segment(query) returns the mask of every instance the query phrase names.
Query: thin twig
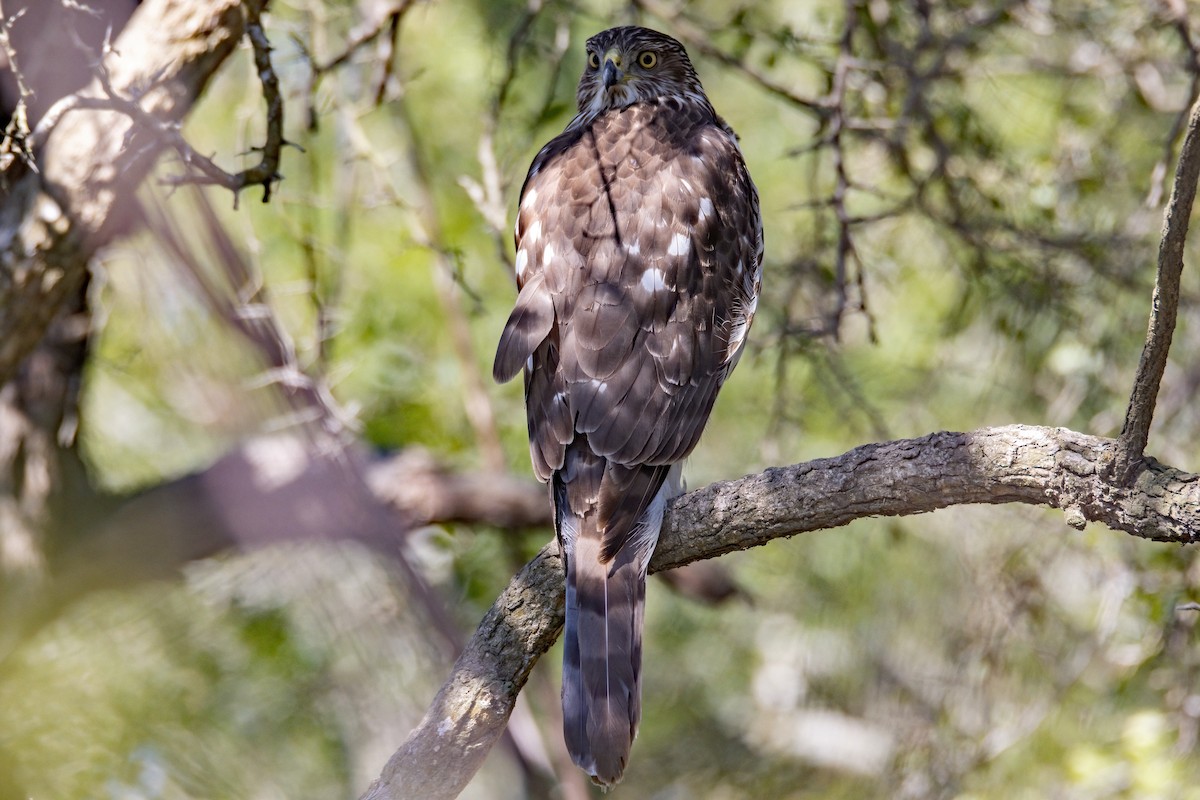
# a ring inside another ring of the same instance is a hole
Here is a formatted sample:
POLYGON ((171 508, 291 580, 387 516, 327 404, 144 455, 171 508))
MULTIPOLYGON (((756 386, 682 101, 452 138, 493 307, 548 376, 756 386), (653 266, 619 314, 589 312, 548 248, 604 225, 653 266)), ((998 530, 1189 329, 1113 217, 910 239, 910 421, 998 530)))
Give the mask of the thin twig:
POLYGON ((420 199, 418 217, 423 242, 434 254, 434 284, 447 321, 451 340, 459 365, 464 389, 463 398, 464 410, 474 431, 484 463, 491 469, 502 470, 506 463, 489 394, 482 382, 475 348, 462 298, 463 289, 439 217, 430 169, 426 159, 423 141, 406 99, 397 100, 398 114, 409 140, 408 153, 413 177, 413 187, 420 199))
MULTIPOLYGON (((505 195, 510 182, 502 176, 496 155, 495 140, 512 86, 517 76, 521 53, 544 6, 543 0, 529 0, 524 13, 510 34, 506 50, 504 71, 493 96, 480 138, 477 155, 481 171, 481 181, 463 174, 458 181, 474 205, 487 226, 495 247, 497 264, 503 267, 506 274, 515 280, 515 272, 509 250, 512 234, 507 219, 507 207, 505 195)), ((544 119, 555 97, 554 89, 570 42, 569 28, 561 24, 556 32, 554 50, 550 58, 551 68, 543 101, 537 113, 533 115, 534 124, 544 119)))
POLYGON ((258 165, 237 173, 226 172, 211 159, 198 153, 183 136, 178 122, 164 120, 144 109, 140 100, 158 84, 153 83, 126 97, 113 85, 106 61, 114 52, 107 34, 101 55, 93 69, 104 96, 94 97, 76 93, 63 97, 49 108, 28 138, 28 146, 32 151, 41 147, 66 114, 80 110, 110 110, 126 114, 135 124, 133 131, 149 134, 174 150, 187 170, 186 174, 164 178, 163 185, 217 185, 233 191, 236 205, 239 192, 250 185, 263 185, 265 202, 269 201, 272 184, 281 179, 278 169, 281 148, 290 143, 283 138, 283 107, 278 81, 270 60, 271 47, 262 28, 258 11, 254 4, 244 6, 247 17, 246 33, 254 49, 256 66, 267 105, 267 141, 260 149, 264 157, 258 165))
POLYGON ((1187 14, 1186 6, 1182 4, 1175 10, 1171 20, 1187 55, 1186 69, 1191 75, 1188 93, 1188 101, 1175 117, 1164 143, 1162 156, 1153 168, 1150 188, 1145 202, 1148 207, 1157 207, 1165 192, 1166 176, 1175 144, 1188 118, 1190 108, 1200 97, 1200 47, 1192 33, 1187 14))
POLYGON ((380 38, 380 51, 379 60, 381 64, 375 90, 372 94, 374 106, 380 106, 384 101, 388 83, 394 72, 399 34, 401 29, 402 13, 393 13, 390 18, 389 36, 380 38))
POLYGON ((264 100, 267 106, 267 129, 266 142, 261 149, 263 157, 259 165, 239 174, 243 185, 261 184, 264 190, 263 203, 269 200, 273 182, 281 179, 278 170, 281 150, 286 141, 283 135, 283 107, 278 78, 274 70, 270 56, 272 48, 263 30, 258 10, 252 6, 247 6, 247 36, 251 42, 255 65, 262 87, 264 100))
POLYGON ((806 97, 772 78, 744 60, 715 46, 711 32, 685 18, 681 13, 654 0, 633 0, 633 6, 660 18, 671 20, 675 31, 679 37, 692 51, 700 53, 740 72, 769 93, 802 110, 810 113, 819 118, 827 117, 831 111, 825 100, 806 97))
POLYGON ((297 37, 292 38, 311 69, 304 90, 307 130, 314 131, 318 129, 318 118, 315 107, 315 96, 318 85, 324 76, 348 63, 361 50, 387 34, 384 38, 381 71, 372 94, 376 105, 381 104, 384 98, 387 83, 393 73, 397 39, 403 18, 411 8, 416 5, 416 0, 398 0, 374 19, 365 21, 363 25, 351 32, 349 39, 340 52, 323 61, 318 61, 309 45, 297 37))
POLYGON ((492 101, 491 119, 497 119, 504 106, 516 76, 521 51, 544 5, 544 0, 528 0, 526 9, 509 38, 506 50, 505 70, 492 101))
POLYGON ((262 202, 269 202, 274 183, 282 180, 279 167, 282 148, 290 143, 283 136, 283 105, 278 78, 271 61, 272 48, 263 29, 258 8, 251 3, 244 7, 247 18, 246 35, 251 42, 256 71, 262 87, 263 97, 267 107, 267 122, 266 141, 262 146, 253 148, 263 154, 259 164, 233 174, 227 173, 210 160, 198 155, 188 146, 185 150, 175 145, 185 165, 197 167, 198 171, 164 179, 165 184, 174 186, 188 184, 217 184, 234 192, 235 209, 240 191, 249 186, 260 185, 264 188, 262 202))
POLYGON ((13 27, 25 14, 28 9, 21 7, 13 14, 5 18, 0 26, 0 46, 3 50, 8 60, 9 70, 17 84, 20 103, 25 103, 35 95, 26 82, 24 73, 19 67, 18 57, 9 37, 13 27))
POLYGON ((828 118, 829 132, 828 137, 835 174, 835 184, 830 203, 838 223, 838 232, 835 256, 835 277, 836 297, 834 309, 828 324, 836 341, 848 303, 848 284, 852 282, 858 291, 858 310, 862 312, 867 322, 868 338, 873 343, 877 341, 874 320, 866 305, 864 268, 853 239, 851 218, 846 206, 847 195, 853 186, 846 169, 844 132, 847 81, 853 52, 853 42, 857 21, 856 0, 846 0, 845 17, 838 55, 832 77, 832 85, 826 105, 831 112, 828 118), (852 262, 855 267, 855 276, 848 282, 848 269, 852 262))
POLYGON ((205 244, 216 251, 212 259, 222 272, 222 281, 215 280, 202 265, 194 248, 184 241, 177 223, 163 209, 164 203, 145 203, 144 212, 150 229, 184 269, 198 290, 198 295, 215 315, 252 345, 265 367, 254 383, 259 386, 275 385, 290 402, 295 412, 280 417, 284 426, 313 423, 331 440, 346 445, 357 425, 352 416, 338 404, 323 381, 307 374, 299 364, 291 338, 272 308, 262 278, 250 265, 230 238, 202 192, 195 190, 193 206, 201 225, 205 244))

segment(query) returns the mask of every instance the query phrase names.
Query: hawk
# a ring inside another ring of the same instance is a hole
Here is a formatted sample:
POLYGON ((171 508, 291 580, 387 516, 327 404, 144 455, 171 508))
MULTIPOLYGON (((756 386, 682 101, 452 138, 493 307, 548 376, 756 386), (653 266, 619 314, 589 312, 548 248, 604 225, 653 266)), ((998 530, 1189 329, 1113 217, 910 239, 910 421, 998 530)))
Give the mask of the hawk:
POLYGON ((646 574, 658 538, 666 501, 681 491, 681 463, 695 447, 721 386, 739 359, 755 313, 761 278, 763 239, 758 197, 734 134, 709 101, 682 44, 665 34, 639 27, 617 27, 587 40, 587 62, 577 89, 578 115, 535 156, 522 188, 515 228, 517 299, 500 339, 493 369, 496 381, 507 382, 523 369, 531 456, 536 477, 550 484, 558 541, 567 571, 562 700, 565 739, 575 763, 606 787, 623 775, 640 716, 640 662, 646 574))

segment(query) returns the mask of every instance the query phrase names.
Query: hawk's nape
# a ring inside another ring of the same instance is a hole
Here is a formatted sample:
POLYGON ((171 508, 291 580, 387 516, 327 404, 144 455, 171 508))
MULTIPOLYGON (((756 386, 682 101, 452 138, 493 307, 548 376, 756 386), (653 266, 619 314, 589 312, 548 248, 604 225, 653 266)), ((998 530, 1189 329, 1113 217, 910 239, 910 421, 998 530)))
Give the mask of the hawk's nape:
POLYGON ((731 129, 712 108, 682 45, 670 37, 641 27, 607 30, 587 40, 587 65, 578 86, 578 116, 536 155, 522 189, 516 226, 517 301, 499 342, 493 375, 507 381, 523 368, 531 455, 538 478, 551 483, 557 533, 567 572, 562 701, 565 738, 574 761, 604 786, 621 779, 640 717, 640 671, 646 571, 658 537, 666 501, 680 490, 680 463, 694 449, 721 386, 738 360, 755 313, 761 279, 762 233, 757 194, 731 129))

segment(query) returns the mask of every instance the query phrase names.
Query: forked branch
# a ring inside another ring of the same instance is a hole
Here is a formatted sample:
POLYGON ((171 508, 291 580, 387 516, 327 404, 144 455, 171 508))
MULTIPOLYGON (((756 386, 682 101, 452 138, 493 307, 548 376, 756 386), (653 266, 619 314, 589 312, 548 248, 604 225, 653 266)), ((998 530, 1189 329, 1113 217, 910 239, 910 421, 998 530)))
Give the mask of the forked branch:
POLYGON ((1200 100, 1192 107, 1166 212, 1159 249, 1157 271, 1147 334, 1137 371, 1113 468, 1120 480, 1129 480, 1140 463, 1146 447, 1158 393, 1166 365, 1177 317, 1184 250, 1200 171, 1200 100))
MULTIPOLYGON (((678 498, 669 509, 650 570, 658 571, 809 531, 834 528, 865 517, 910 515, 961 504, 1021 503, 1062 509, 1068 524, 1081 529, 1089 520, 1151 540, 1194 543, 1200 535, 1200 477, 1149 461, 1132 487, 1114 479, 1110 467, 1119 447, 1117 440, 1084 435, 1060 428, 1013 426, 962 433, 935 433, 921 438, 865 445, 837 457, 771 470, 735 481, 714 484, 678 498)), ((511 707, 537 659, 550 648, 562 629, 563 576, 556 549, 549 545, 515 577, 482 621, 420 724, 391 759, 362 800, 439 799, 456 797, 482 763, 486 753, 503 730, 511 707)))

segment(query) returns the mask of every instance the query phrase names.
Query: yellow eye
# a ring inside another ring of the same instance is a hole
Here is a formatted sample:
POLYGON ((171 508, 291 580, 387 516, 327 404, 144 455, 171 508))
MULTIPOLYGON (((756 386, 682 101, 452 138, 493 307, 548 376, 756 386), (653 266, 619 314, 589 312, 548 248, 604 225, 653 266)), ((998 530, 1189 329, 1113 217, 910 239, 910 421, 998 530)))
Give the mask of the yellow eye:
POLYGON ((643 51, 638 58, 638 62, 643 68, 648 69, 653 68, 657 63, 658 59, 656 53, 649 51, 643 51))
POLYGON ((600 62, 598 54, 594 52, 589 53, 588 59, 588 63, 590 68, 595 69, 599 68, 600 62))

